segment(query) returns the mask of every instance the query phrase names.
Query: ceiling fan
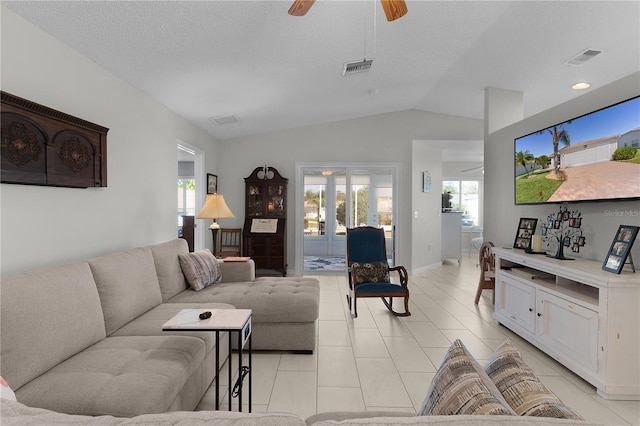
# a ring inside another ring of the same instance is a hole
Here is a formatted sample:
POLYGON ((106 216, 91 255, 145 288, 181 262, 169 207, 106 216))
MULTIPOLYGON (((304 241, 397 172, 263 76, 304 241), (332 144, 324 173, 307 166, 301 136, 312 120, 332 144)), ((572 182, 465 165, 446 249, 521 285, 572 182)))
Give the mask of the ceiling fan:
MULTIPOLYGON (((388 21, 393 21, 400 18, 406 14, 408 10, 404 0, 380 0, 388 21)), ((315 2, 315 0, 295 0, 288 12, 291 16, 304 16, 315 2)))
POLYGON ((477 166, 479 167, 475 167, 463 170, 461 171, 464 173, 471 174, 480 171, 483 173, 484 173, 484 166, 477 166))

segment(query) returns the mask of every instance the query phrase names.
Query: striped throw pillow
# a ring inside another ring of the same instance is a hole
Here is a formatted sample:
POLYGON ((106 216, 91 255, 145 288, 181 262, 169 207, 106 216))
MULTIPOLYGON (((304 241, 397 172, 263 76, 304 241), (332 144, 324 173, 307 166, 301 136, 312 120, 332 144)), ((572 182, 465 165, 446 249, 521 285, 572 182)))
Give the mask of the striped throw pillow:
POLYGON ((533 371, 523 360, 519 351, 507 340, 492 353, 488 360, 485 370, 512 409, 519 415, 524 416, 546 417, 584 420, 581 416, 572 409, 564 404, 560 399, 543 384, 539 380, 533 371))
POLYGON ((441 365, 435 375, 423 404, 417 415, 515 415, 498 390, 482 368, 469 352, 460 340, 456 340, 448 349, 441 365))
POLYGON ((221 269, 216 259, 208 249, 197 252, 179 255, 179 262, 186 279, 194 291, 199 291, 220 280, 222 277, 221 269))

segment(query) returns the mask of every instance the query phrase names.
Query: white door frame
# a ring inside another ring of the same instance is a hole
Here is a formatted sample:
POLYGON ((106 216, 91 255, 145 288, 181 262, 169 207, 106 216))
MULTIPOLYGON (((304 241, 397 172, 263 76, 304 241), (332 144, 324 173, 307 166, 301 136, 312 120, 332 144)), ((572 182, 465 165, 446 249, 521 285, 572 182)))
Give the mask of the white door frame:
MULTIPOLYGON (((399 185, 401 174, 401 163, 369 163, 357 162, 351 163, 329 162, 306 162, 304 163, 295 163, 295 194, 293 198, 295 201, 295 222, 294 226, 295 232, 294 238, 295 256, 295 266, 294 275, 302 275, 304 272, 304 171, 307 168, 321 169, 342 168, 346 168, 348 177, 347 182, 353 169, 380 168, 387 168, 392 170, 393 198, 393 207, 392 227, 398 232, 394 232, 394 249, 400 246, 396 240, 397 236, 401 234, 399 231, 401 227, 401 212, 399 211, 401 191, 399 185)), ((350 205, 350 191, 347 191, 346 198, 347 205, 350 205)), ((394 261, 397 257, 398 253, 394 253, 394 261)))

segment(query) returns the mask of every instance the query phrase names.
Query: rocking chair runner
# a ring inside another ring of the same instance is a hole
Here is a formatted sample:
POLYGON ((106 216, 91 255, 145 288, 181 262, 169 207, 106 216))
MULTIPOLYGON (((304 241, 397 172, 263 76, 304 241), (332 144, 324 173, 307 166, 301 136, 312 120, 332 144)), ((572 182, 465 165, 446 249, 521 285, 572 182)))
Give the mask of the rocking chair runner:
POLYGON ((348 228, 346 232, 346 253, 349 288, 347 299, 350 312, 353 304, 352 316, 357 318, 357 298, 372 297, 380 297, 388 309, 396 316, 407 316, 411 315, 408 308, 409 297, 408 282, 408 275, 406 269, 402 266, 389 267, 386 254, 386 246, 384 229, 366 226, 355 228, 348 228), (392 306, 394 297, 404 297, 404 313, 395 311, 392 306), (398 272, 400 284, 392 283, 390 279, 390 272, 398 272))

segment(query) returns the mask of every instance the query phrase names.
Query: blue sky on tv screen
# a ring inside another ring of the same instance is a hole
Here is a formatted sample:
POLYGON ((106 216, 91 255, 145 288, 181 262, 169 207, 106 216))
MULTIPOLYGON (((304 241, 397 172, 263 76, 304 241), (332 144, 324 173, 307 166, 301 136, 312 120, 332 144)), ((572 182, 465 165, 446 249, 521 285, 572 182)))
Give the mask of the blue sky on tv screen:
MULTIPOLYGON (((569 133, 571 145, 610 136, 619 135, 640 127, 640 96, 575 119, 570 122, 557 125, 569 133)), ((551 156, 553 150, 552 135, 546 130, 516 139, 515 152, 528 151, 536 157, 543 155, 551 156)), ((560 142, 559 149, 565 146, 560 142)))

